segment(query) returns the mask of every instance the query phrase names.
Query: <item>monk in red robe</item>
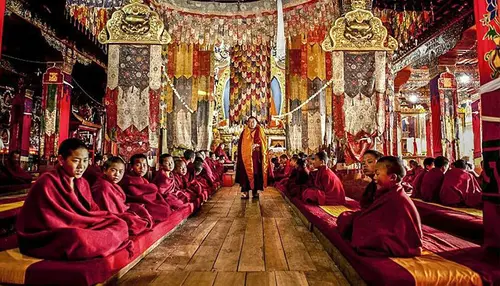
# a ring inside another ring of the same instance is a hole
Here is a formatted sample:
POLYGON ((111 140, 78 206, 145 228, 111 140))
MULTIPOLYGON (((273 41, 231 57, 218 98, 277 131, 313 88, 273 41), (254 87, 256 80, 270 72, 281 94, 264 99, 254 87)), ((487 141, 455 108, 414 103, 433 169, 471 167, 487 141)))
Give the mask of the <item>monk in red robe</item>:
POLYGON ((195 160, 199 160, 203 163, 202 164, 206 177, 210 182, 210 183, 213 187, 214 191, 220 187, 220 183, 217 179, 216 175, 214 174, 210 165, 206 157, 205 156, 205 151, 201 151, 197 153, 195 160))
POLYGON ((377 188, 376 182, 374 180, 376 165, 378 160, 383 157, 383 154, 375 150, 367 150, 364 154, 362 163, 363 169, 363 173, 365 176, 365 180, 367 184, 363 193, 360 200, 360 205, 362 209, 366 209, 372 204, 375 199, 375 196, 377 188))
POLYGON ((20 152, 16 150, 10 152, 7 160, 1 171, 3 171, 4 179, 0 183, 0 184, 5 185, 27 184, 31 184, 32 180, 32 175, 27 172, 21 167, 20 162, 20 152))
POLYGON ((424 177, 430 170, 434 168, 434 158, 430 157, 429 157, 425 159, 424 160, 424 167, 423 171, 419 173, 413 181, 412 186, 413 186, 413 190, 412 197, 417 198, 421 198, 421 192, 420 194, 422 182, 424 177))
POLYGON ((217 148, 216 148, 214 152, 217 157, 224 157, 225 162, 230 162, 229 158, 226 153, 224 149, 225 148, 225 144, 224 143, 220 143, 217 148))
MULTIPOLYGON (((277 189, 280 189, 285 190, 288 183, 289 179, 292 179, 292 174, 297 175, 294 172, 297 165, 298 157, 299 156, 293 156, 292 158, 284 162, 284 165, 288 167, 288 169, 286 175, 281 175, 280 177, 282 178, 275 180, 274 185, 277 189)), ((278 175, 274 174, 272 175, 276 176, 278 175)))
POLYGON ((342 183, 335 173, 327 167, 328 161, 328 155, 323 151, 316 153, 313 163, 314 166, 317 170, 314 178, 309 181, 309 187, 302 192, 302 200, 307 203, 322 205, 343 205, 345 202, 345 192, 342 183))
POLYGON ((475 208, 480 208, 482 204, 482 190, 476 178, 466 170, 466 162, 462 160, 458 160, 453 164, 454 168, 446 172, 440 192, 440 202, 444 205, 458 207, 465 206, 475 208))
POLYGON ((295 197, 302 198, 302 193, 307 187, 309 176, 309 171, 306 166, 306 160, 302 158, 296 158, 297 162, 294 168, 291 173, 290 178, 286 180, 286 190, 290 195, 291 197, 295 197))
POLYGON ((153 218, 142 204, 134 203, 126 204, 126 196, 123 190, 118 184, 123 178, 125 171, 125 162, 119 157, 110 157, 103 166, 104 172, 102 176, 98 177, 91 189, 92 191, 92 197, 101 210, 109 212, 116 215, 125 221, 128 226, 130 235, 138 235, 151 229, 153 225, 153 218))
POLYGON ((206 172, 206 170, 203 165, 203 162, 199 159, 197 158, 194 163, 194 167, 195 173, 194 181, 196 181, 196 183, 200 185, 203 190, 207 190, 209 195, 212 195, 215 191, 215 187, 206 172))
POLYGON ((247 120, 247 124, 240 137, 238 144, 236 174, 236 183, 239 183, 241 187, 242 199, 249 199, 249 191, 252 190, 252 194, 254 198, 258 198, 258 191, 263 190, 267 185, 269 170, 268 171, 267 144, 267 140, 263 129, 258 123, 257 118, 252 116, 247 120))
POLYGON ((404 183, 412 184, 416 177, 422 172, 424 168, 418 164, 418 162, 414 160, 410 160, 409 162, 410 166, 411 169, 408 171, 404 179, 403 180, 404 183))
POLYGON ((438 156, 434 161, 435 168, 426 173, 422 180, 421 186, 419 191, 421 197, 424 201, 433 202, 439 202, 439 195, 444 178, 444 175, 448 169, 449 165, 448 159, 442 156, 438 156))
POLYGON ((84 143, 77 139, 73 138, 62 142, 58 151, 58 164, 55 170, 43 174, 32 187, 17 218, 16 227, 20 251, 24 254, 38 258, 56 260, 81 260, 107 256, 119 249, 130 246, 127 222, 106 211, 101 211, 92 198, 90 187, 87 182, 82 176, 88 165, 89 155, 88 150, 84 143))
POLYGON ((176 182, 177 187, 184 192, 185 195, 189 198, 190 202, 195 202, 200 197, 202 201, 206 201, 208 198, 208 191, 202 189, 200 185, 190 180, 186 165, 183 160, 176 160, 175 163, 174 174, 174 178, 176 182))
POLYGON ((282 154, 279 158, 279 162, 281 167, 278 171, 274 173, 274 178, 275 182, 278 182, 284 178, 285 178, 289 177, 291 172, 293 168, 287 155, 286 154, 282 154))
POLYGON ((403 257, 412 257, 421 255, 422 247, 422 233, 420 217, 415 206, 412 201, 404 192, 401 182, 405 172, 402 161, 396 157, 389 156, 378 159, 374 179, 377 185, 375 199, 369 207, 355 212, 350 211, 342 213, 338 218, 337 222, 339 231, 343 237, 350 241, 351 246, 361 255, 372 256, 403 257))
POLYGON ((187 173, 189 177, 189 180, 192 180, 194 177, 194 168, 193 164, 195 160, 196 156, 196 153, 192 150, 189 149, 184 151, 182 160, 185 162, 187 169, 187 173))
POLYGON ((176 185, 175 179, 172 173, 174 169, 174 162, 173 157, 169 154, 162 154, 159 159, 160 168, 152 182, 154 184, 158 187, 160 193, 173 210, 178 210, 184 208, 188 206, 189 200, 187 196, 180 192, 176 185))
POLYGON ((103 157, 100 155, 96 155, 94 159, 94 163, 88 167, 83 176, 89 183, 90 187, 91 186, 96 182, 98 178, 102 177, 103 173, 103 157))
POLYGON ((224 173, 224 161, 220 162, 222 161, 218 160, 216 155, 212 152, 210 152, 210 160, 211 160, 214 171, 219 181, 222 181, 222 177, 224 173))
POLYGON ((129 173, 125 175, 124 179, 120 183, 120 185, 126 193, 127 198, 127 202, 138 203, 144 204, 145 207, 154 219, 156 221, 164 221, 169 217, 172 211, 170 206, 164 199, 160 193, 157 186, 147 181, 144 177, 148 172, 149 167, 147 163, 147 157, 143 154, 136 154, 131 157, 130 161, 131 169, 129 173))

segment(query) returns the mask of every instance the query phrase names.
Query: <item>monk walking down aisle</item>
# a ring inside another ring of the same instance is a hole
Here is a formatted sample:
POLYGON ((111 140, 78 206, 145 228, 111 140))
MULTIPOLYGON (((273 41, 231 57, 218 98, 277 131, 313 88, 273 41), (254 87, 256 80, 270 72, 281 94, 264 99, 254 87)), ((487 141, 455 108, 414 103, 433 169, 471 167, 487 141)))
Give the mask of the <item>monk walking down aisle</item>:
POLYGON ((242 199, 249 199, 249 191, 252 190, 252 194, 254 198, 258 198, 258 191, 263 190, 267 185, 268 170, 267 147, 267 143, 264 131, 258 123, 256 118, 252 116, 247 121, 247 125, 244 129, 240 137, 238 145, 237 165, 236 172, 236 183, 239 183, 241 187, 242 199))

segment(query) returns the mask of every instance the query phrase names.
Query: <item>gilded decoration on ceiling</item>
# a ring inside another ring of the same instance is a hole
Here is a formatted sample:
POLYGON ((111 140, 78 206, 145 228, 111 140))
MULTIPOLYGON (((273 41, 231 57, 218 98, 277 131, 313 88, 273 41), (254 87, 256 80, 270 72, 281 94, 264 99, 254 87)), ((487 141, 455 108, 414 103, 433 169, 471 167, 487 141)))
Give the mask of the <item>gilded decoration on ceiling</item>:
POLYGON ((99 43, 104 44, 160 44, 164 45, 170 43, 171 37, 165 29, 165 26, 162 20, 157 13, 153 11, 146 5, 142 4, 142 0, 131 0, 131 4, 127 5, 113 13, 111 18, 106 25, 106 29, 102 30, 98 37, 99 43))
POLYGON ((329 34, 322 43, 322 46, 325 51, 337 51, 341 50, 348 51, 358 51, 362 50, 379 51, 395 51, 399 45, 393 37, 388 36, 387 30, 383 25, 381 20, 373 15, 372 11, 366 10, 368 4, 363 0, 355 0, 350 3, 353 10, 336 20, 334 25, 329 29, 329 34))

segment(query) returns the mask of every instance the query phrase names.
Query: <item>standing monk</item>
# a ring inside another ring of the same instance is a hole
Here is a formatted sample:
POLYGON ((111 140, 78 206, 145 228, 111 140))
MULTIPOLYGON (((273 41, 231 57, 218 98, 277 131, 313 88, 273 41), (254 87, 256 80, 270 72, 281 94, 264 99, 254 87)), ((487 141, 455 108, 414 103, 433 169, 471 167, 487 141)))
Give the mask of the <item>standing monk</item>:
POLYGON ((236 183, 240 184, 242 188, 242 199, 248 199, 250 190, 252 190, 253 198, 258 198, 258 190, 263 190, 267 186, 268 170, 267 143, 263 128, 259 125, 256 118, 252 116, 247 121, 247 125, 244 129, 241 135, 238 143, 236 176, 236 183))

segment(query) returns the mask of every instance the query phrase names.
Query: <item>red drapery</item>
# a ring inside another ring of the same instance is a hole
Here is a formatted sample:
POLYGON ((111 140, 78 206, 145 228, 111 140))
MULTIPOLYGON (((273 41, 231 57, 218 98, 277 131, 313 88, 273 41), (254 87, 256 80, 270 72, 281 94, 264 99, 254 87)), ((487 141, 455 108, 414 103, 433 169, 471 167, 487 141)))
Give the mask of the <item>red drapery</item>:
POLYGON ((6 0, 0 0, 0 59, 2 55, 2 42, 3 34, 4 18, 6 2, 6 0))
MULTIPOLYGON (((500 170, 498 170, 500 163, 500 90, 496 90, 491 92, 481 94, 482 145, 484 165, 486 173, 490 179, 490 183, 483 189, 483 196, 484 204, 483 209, 484 231, 484 246, 500 249, 500 226, 498 222, 500 219, 500 170)), ((491 81, 499 78, 500 72, 500 68, 496 62, 498 55, 497 46, 494 41, 500 36, 500 29, 497 4, 495 0, 475 0, 474 3, 477 39, 478 66, 480 75, 480 84, 485 85, 491 81)))
POLYGON ((432 157, 434 156, 433 147, 432 124, 431 115, 427 115, 429 116, 426 116, 426 139, 427 155, 428 157, 432 157))
POLYGON ((71 107, 71 98, 72 86, 70 85, 72 81, 71 75, 64 73, 64 79, 63 90, 58 101, 59 111, 59 143, 65 140, 69 137, 69 130, 71 107))

